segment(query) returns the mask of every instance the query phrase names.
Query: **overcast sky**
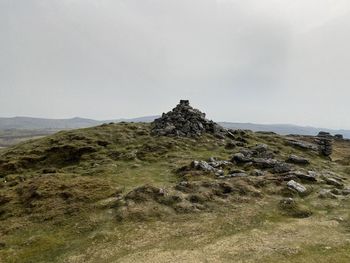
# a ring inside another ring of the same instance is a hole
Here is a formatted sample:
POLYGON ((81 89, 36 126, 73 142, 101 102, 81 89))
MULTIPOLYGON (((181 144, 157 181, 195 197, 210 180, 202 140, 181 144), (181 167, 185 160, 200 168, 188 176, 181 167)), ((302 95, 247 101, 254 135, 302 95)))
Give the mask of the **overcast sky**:
POLYGON ((206 112, 209 117, 217 121, 268 123, 289 123, 334 128, 350 128, 350 0, 342 0, 49 0, 0 0, 0 117, 27 116, 62 118, 78 116, 99 119, 109 119, 160 114, 173 108, 180 98, 189 99, 194 106, 206 112))

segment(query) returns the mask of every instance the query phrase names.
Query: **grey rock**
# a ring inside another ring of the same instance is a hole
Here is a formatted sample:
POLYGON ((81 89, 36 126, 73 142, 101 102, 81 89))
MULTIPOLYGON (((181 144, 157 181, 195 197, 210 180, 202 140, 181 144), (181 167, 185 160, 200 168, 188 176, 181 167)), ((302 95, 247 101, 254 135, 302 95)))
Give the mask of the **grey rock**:
POLYGON ((333 178, 324 176, 323 178, 328 185, 332 185, 338 188, 343 188, 344 186, 345 185, 341 182, 333 178))
POLYGON ((239 164, 242 163, 247 163, 252 161, 252 157, 247 156, 242 153, 237 153, 233 155, 232 160, 233 161, 239 164))
POLYGON ((287 187, 292 190, 302 194, 303 192, 304 194, 307 190, 306 187, 301 184, 294 181, 295 180, 291 180, 287 183, 287 187))
POLYGON ((324 133, 320 132, 316 138, 315 141, 318 145, 320 154, 327 157, 331 155, 333 151, 333 143, 332 136, 328 133, 324 133))
POLYGON ((245 177, 249 176, 245 173, 231 173, 233 174, 229 174, 228 177, 245 177))
POLYGON ((304 181, 315 182, 317 182, 317 174, 313 172, 309 172, 306 174, 305 172, 299 171, 293 171, 288 174, 288 175, 300 179, 304 181))
POLYGON ((309 160, 305 158, 297 156, 298 155, 290 155, 288 159, 287 158, 287 162, 297 164, 306 165, 310 164, 309 160))
POLYGON ((347 189, 342 190, 342 195, 344 195, 345 196, 350 195, 350 188, 345 188, 347 189))
POLYGON ((267 158, 269 159, 274 158, 274 153, 270 150, 266 144, 258 144, 250 149, 251 153, 251 157, 252 156, 256 158, 267 158))
POLYGON ((288 145, 298 148, 307 150, 318 151, 318 146, 315 144, 299 140, 292 139, 288 139, 287 142, 288 145))
POLYGON ((328 132, 320 131, 317 136, 318 137, 332 138, 332 135, 328 132))
POLYGON ((279 163, 278 161, 274 159, 258 158, 254 158, 253 161, 254 165, 260 168, 273 168, 279 163))
POLYGON ((191 165, 194 169, 210 172, 215 172, 216 170, 216 169, 207 163, 208 162, 202 161, 193 161, 191 165))
POLYGON ((326 189, 321 189, 318 196, 320 197, 318 198, 327 199, 337 199, 337 196, 332 193, 331 192, 330 190, 326 189))
POLYGON ((273 167, 273 171, 271 172, 276 173, 286 173, 291 171, 292 170, 292 166, 290 164, 283 162, 277 162, 275 166, 273 167))
POLYGON ((343 140, 344 138, 345 137, 341 134, 335 134, 334 137, 336 140, 343 140))
POLYGON ((217 170, 215 173, 216 176, 220 176, 219 177, 224 175, 224 171, 220 169, 221 170, 217 170))
POLYGON ((231 162, 225 161, 210 161, 208 164, 213 167, 216 168, 223 168, 232 164, 231 162))
POLYGON ((232 169, 234 170, 230 170, 230 172, 231 174, 236 173, 245 173, 245 170, 239 169, 232 169))

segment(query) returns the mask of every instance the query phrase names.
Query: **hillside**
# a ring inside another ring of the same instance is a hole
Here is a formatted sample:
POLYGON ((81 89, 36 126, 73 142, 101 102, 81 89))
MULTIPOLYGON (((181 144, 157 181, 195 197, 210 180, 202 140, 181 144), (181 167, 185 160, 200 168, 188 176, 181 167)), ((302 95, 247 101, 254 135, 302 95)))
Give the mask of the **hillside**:
POLYGON ((238 130, 226 131, 218 129, 215 123, 207 122, 202 126, 197 124, 203 120, 191 117, 191 132, 203 133, 197 136, 159 136, 154 133, 164 127, 168 133, 179 129, 189 131, 185 125, 169 128, 169 123, 179 116, 172 114, 154 128, 156 124, 134 123, 105 124, 95 127, 61 132, 40 139, 24 142, 0 152, 0 262, 215 262, 349 262, 350 236, 350 142, 345 140, 334 141, 331 158, 322 155, 318 150, 314 137, 288 137, 270 133, 257 133, 238 130))

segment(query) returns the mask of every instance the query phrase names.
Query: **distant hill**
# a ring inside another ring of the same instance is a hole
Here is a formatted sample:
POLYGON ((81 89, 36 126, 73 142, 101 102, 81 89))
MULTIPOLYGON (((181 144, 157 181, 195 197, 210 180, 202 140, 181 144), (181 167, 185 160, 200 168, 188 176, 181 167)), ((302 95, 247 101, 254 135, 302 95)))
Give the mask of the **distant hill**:
POLYGON ((14 117, 12 118, 0 118, 0 130, 18 129, 35 130, 43 130, 50 129, 54 130, 61 129, 72 129, 86 127, 90 127, 95 126, 100 124, 101 122, 94 120, 81 118, 61 119, 47 119, 41 118, 19 117, 14 117))
MULTIPOLYGON (((147 116, 131 119, 125 119, 105 120, 101 121, 90 119, 75 117, 77 118, 63 119, 52 119, 36 118, 24 117, 0 118, 0 130, 47 130, 51 132, 53 131, 69 129, 84 128, 91 127, 111 122, 151 122, 160 116, 147 116)), ((270 131, 284 135, 290 134, 311 135, 316 135, 320 130, 332 133, 333 134, 343 134, 345 138, 350 138, 350 130, 337 130, 322 128, 284 124, 263 124, 243 123, 221 122, 219 123, 226 128, 239 129, 247 129, 255 131, 270 131)))
POLYGON ((324 131, 328 132, 332 134, 342 134, 346 138, 350 138, 350 130, 338 130, 323 128, 319 128, 307 126, 302 126, 286 124, 263 124, 243 123, 220 122, 221 125, 227 128, 236 129, 248 129, 254 131, 271 131, 283 135, 293 134, 304 135, 313 135, 313 136, 317 135, 319 131, 324 131))

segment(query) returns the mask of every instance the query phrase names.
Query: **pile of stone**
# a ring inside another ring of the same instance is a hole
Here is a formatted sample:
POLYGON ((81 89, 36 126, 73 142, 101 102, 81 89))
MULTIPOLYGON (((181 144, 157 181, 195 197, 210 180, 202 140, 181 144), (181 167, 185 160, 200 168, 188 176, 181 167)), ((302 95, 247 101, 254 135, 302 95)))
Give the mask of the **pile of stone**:
POLYGON ((188 100, 181 100, 179 104, 171 111, 167 113, 163 113, 161 117, 155 120, 152 125, 152 135, 165 136, 174 136, 193 137, 197 137, 205 133, 209 133, 223 138, 228 133, 225 129, 216 123, 207 119, 205 114, 198 110, 191 107, 188 100))
POLYGON ((333 145, 332 147, 333 142, 332 135, 329 134, 331 133, 325 132, 319 132, 319 133, 316 138, 316 143, 317 143, 319 147, 319 151, 322 155, 327 157, 331 155, 333 151, 333 145))

